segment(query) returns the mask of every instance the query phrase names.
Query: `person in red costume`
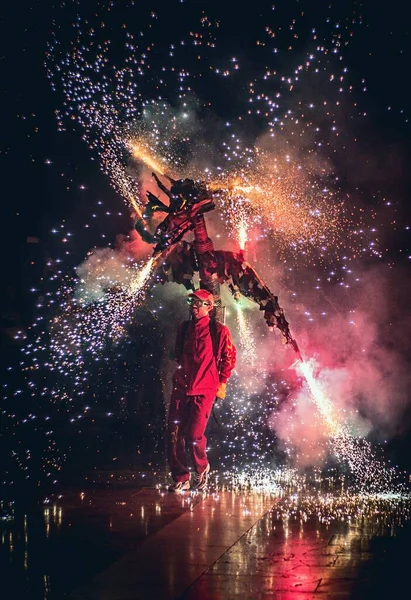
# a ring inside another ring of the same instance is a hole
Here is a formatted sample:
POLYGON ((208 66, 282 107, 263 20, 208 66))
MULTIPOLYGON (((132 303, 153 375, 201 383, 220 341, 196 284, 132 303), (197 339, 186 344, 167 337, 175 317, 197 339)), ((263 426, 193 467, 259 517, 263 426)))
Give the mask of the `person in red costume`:
POLYGON ((202 490, 207 486, 210 468, 206 451, 207 438, 204 434, 215 398, 224 399, 226 391, 226 384, 235 366, 236 352, 228 327, 217 321, 211 321, 210 314, 214 307, 214 296, 205 289, 199 289, 189 295, 187 299, 190 306, 191 319, 180 324, 177 333, 175 351, 175 356, 178 366, 173 376, 173 388, 171 396, 168 420, 167 440, 169 465, 174 483, 168 488, 170 492, 180 492, 192 489, 202 490), (192 486, 190 484, 190 472, 187 453, 190 456, 194 470, 192 486))

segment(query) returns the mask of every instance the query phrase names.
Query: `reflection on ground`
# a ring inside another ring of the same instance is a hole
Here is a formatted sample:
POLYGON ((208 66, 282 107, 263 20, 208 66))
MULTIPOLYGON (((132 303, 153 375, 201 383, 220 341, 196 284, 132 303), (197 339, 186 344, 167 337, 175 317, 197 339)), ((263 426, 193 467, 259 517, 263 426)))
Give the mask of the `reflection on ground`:
POLYGON ((270 489, 254 489, 225 481, 214 473, 208 493, 169 494, 166 490, 166 473, 135 473, 131 474, 117 473, 105 482, 103 478, 81 488, 71 487, 24 512, 12 506, 4 507, 1 542, 3 586, 11 591, 6 598, 55 599, 71 594, 70 598, 142 598, 146 597, 177 598, 258 598, 273 594, 282 599, 308 598, 313 596, 375 598, 387 588, 387 582, 381 584, 384 568, 389 568, 397 574, 391 585, 401 580, 397 572, 410 540, 410 498, 408 493, 377 495, 356 494, 345 488, 343 479, 317 473, 301 476, 280 470, 270 489))

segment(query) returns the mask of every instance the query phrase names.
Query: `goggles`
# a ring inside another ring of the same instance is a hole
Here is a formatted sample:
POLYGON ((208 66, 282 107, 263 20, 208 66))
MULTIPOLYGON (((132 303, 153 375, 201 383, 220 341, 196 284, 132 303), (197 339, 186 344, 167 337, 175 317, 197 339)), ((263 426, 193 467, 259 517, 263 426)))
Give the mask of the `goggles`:
POLYGON ((187 298, 187 304, 190 306, 194 306, 198 307, 205 306, 210 306, 211 304, 210 302, 204 301, 198 298, 190 296, 190 297, 187 298))

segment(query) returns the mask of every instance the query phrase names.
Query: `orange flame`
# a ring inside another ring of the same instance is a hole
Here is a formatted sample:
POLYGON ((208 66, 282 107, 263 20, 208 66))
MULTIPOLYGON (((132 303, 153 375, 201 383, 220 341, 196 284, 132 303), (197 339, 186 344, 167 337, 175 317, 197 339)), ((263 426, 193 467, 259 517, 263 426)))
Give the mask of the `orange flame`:
POLYGON ((146 166, 162 175, 166 174, 163 167, 143 145, 139 143, 131 140, 128 144, 130 149, 132 153, 133 158, 138 161, 143 162, 146 166))

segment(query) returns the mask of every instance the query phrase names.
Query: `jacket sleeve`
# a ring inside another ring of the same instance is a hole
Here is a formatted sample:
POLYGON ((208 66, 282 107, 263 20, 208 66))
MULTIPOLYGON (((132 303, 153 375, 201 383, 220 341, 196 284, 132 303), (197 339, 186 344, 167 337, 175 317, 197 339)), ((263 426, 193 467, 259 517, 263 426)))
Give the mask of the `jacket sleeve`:
POLYGON ((230 331, 225 325, 221 331, 220 340, 220 353, 218 365, 219 377, 221 383, 226 383, 235 367, 237 354, 236 349, 233 343, 230 331))

